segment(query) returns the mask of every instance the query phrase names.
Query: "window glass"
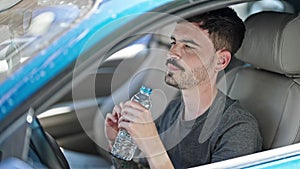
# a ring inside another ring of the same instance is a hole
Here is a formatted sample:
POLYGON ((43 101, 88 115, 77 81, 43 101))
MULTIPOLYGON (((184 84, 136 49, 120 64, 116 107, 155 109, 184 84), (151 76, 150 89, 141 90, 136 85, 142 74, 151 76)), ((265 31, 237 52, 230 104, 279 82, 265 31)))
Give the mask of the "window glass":
POLYGON ((244 20, 249 16, 255 13, 257 13, 263 11, 274 11, 283 12, 294 13, 295 10, 294 9, 292 6, 292 5, 285 1, 281 0, 259 0, 261 1, 249 2, 240 4, 231 6, 231 7, 235 9, 240 17, 244 20))
POLYGON ((4 80, 7 76, 15 70, 36 52, 41 50, 51 43, 56 37, 60 36, 62 32, 66 30, 76 21, 81 19, 92 7, 94 3, 94 0, 87 0, 83 1, 79 0, 42 0, 26 1, 25 0, 18 2, 11 2, 12 7, 8 4, 5 6, 10 7, 1 9, 0 14, 0 32, 1 30, 0 39, 0 82, 4 80))

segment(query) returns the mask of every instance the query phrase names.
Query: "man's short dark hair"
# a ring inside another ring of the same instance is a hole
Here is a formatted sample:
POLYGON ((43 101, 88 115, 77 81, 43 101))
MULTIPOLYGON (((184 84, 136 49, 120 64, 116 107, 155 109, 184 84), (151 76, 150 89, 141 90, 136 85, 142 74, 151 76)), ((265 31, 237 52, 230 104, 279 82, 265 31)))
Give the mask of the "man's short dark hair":
POLYGON ((201 24, 199 26, 203 29, 208 30, 210 38, 212 41, 216 50, 219 50, 224 49, 230 51, 233 55, 239 49, 242 43, 244 37, 245 31, 245 26, 243 22, 238 16, 237 13, 231 8, 228 7, 224 8, 197 15, 186 19, 190 22, 194 22, 199 23, 201 24))

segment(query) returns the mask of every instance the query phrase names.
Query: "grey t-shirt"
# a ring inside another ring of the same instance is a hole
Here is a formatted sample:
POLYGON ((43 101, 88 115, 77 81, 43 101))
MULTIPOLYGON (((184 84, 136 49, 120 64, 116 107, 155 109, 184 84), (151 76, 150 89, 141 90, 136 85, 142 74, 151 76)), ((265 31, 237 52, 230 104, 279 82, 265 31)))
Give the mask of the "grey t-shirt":
MULTIPOLYGON (((233 100, 226 96, 219 90, 218 93, 210 108, 203 114, 194 120, 188 121, 183 120, 184 105, 181 96, 171 102, 170 103, 163 114, 155 122, 162 141, 174 166, 176 169, 193 167, 211 163, 236 157, 257 152, 262 150, 262 140, 256 120, 251 114, 241 107, 238 101, 233 100)), ((148 168, 146 159, 138 159, 139 163, 131 161, 129 162, 113 158, 114 165, 118 168, 148 168)))
POLYGON ((185 168, 197 166, 228 159, 240 156, 257 152, 262 149, 262 139, 255 118, 248 112, 240 106, 239 102, 231 99, 219 91, 216 98, 210 108, 203 114, 194 120, 188 121, 184 121, 182 118, 182 112, 184 112, 184 105, 181 97, 174 100, 169 104, 164 113, 156 122, 157 127, 161 138, 168 152, 170 158, 175 168, 185 168))

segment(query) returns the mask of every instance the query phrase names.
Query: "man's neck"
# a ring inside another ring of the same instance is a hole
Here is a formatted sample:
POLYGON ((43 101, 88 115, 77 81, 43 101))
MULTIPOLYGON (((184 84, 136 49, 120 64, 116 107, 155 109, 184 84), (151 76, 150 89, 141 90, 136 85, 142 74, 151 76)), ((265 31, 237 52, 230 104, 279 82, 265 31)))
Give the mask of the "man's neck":
POLYGON ((205 86, 198 86, 194 88, 183 90, 182 91, 183 100, 185 105, 185 107, 183 119, 186 120, 192 120, 200 116, 204 113, 205 113, 207 109, 211 106, 216 96, 218 91, 216 87, 216 86, 207 85, 205 86))

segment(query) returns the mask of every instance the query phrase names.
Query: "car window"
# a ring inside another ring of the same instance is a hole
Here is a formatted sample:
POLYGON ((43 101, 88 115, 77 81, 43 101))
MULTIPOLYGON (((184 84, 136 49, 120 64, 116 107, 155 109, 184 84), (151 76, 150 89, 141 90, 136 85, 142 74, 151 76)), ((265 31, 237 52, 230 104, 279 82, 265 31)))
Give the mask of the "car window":
POLYGON ((65 30, 72 25, 72 23, 81 18, 93 7, 93 0, 84 1, 70 0, 61 1, 39 0, 33 1, 21 1, 10 8, 0 11, 0 29, 1 33, 0 38, 0 83, 7 76, 15 70, 25 61, 39 51, 49 44, 65 30))
POLYGON ((147 34, 140 37, 132 43, 125 47, 119 50, 108 57, 105 61, 105 62, 117 60, 122 59, 127 59, 132 58, 140 55, 137 54, 149 47, 149 43, 151 42, 152 34, 147 34))
MULTIPOLYGON (((133 87, 131 81, 135 80, 145 72, 155 73, 147 75, 148 80, 141 79, 141 83, 149 81, 154 82, 160 78, 157 74, 161 75, 165 68, 165 57, 170 44, 170 37, 167 33, 171 33, 174 25, 167 24, 160 28, 151 35, 139 36, 135 42, 122 44, 110 53, 105 62, 97 67, 93 65, 96 70, 92 72, 88 72, 88 77, 81 80, 76 79, 78 86, 73 86, 72 91, 64 95, 68 87, 64 86, 58 79, 64 79, 60 76, 54 81, 56 85, 62 88, 59 94, 55 93, 58 89, 53 88, 53 82, 46 87, 51 86, 54 90, 44 89, 51 91, 51 97, 47 99, 47 104, 44 103, 45 97, 39 96, 37 100, 42 100, 33 105, 38 111, 34 112, 39 115, 40 120, 45 130, 54 136, 60 135, 60 146, 73 147, 71 140, 78 143, 79 147, 88 152, 85 146, 90 143, 77 141, 70 133, 79 136, 82 129, 86 130, 96 126, 92 126, 95 120, 95 114, 106 113, 112 110, 111 106, 110 97, 116 100, 126 95, 129 88, 126 83, 128 79, 133 87), (48 110, 43 113, 43 109, 47 109, 48 104, 50 105, 48 110), (142 55, 143 51, 150 52, 142 55), (135 79, 131 80, 131 74, 135 79), (96 111, 101 109, 101 113, 96 111), (154 62, 145 62, 150 60, 154 62), (120 88, 123 86, 127 88, 120 88), (51 106, 52 103, 56 104, 51 106)), ((54 39, 75 22, 86 15, 91 8, 93 1, 56 1, 38 0, 34 3, 25 5, 23 1, 17 4, 8 10, 0 11, 0 31, 3 32, 0 36, 0 84, 2 78, 12 73, 25 62, 30 61, 30 57, 35 55, 34 53, 52 43, 54 39), (72 10, 64 10, 66 5, 72 10), (56 20, 58 14, 60 20, 56 20)), ((232 6, 244 20, 251 14, 264 10, 269 10, 268 5, 275 5, 279 11, 288 11, 293 9, 285 6, 284 1, 278 1, 274 0, 274 4, 267 0, 262 0, 267 2, 266 4, 253 2, 232 6)), ((155 111, 155 117, 158 117, 160 111, 165 109, 157 106, 166 104, 164 100, 170 101, 164 98, 160 99, 156 95, 169 92, 165 89, 160 90, 155 90, 152 96, 157 98, 153 100, 155 111)), ((95 135, 99 134, 99 128, 103 129, 103 125, 95 129, 95 135)), ((162 83, 154 83, 160 89, 162 83)), ((101 144, 101 139, 94 141, 101 144)), ((113 38, 115 40, 121 41, 122 40, 113 38)), ((114 44, 110 40, 108 43, 114 44)))
POLYGON ((287 1, 279 0, 259 0, 261 1, 249 2, 230 6, 235 9, 240 17, 244 20, 249 16, 255 13, 257 13, 263 11, 276 11, 281 12, 294 13, 295 9, 293 8, 291 4, 290 5, 287 1))

